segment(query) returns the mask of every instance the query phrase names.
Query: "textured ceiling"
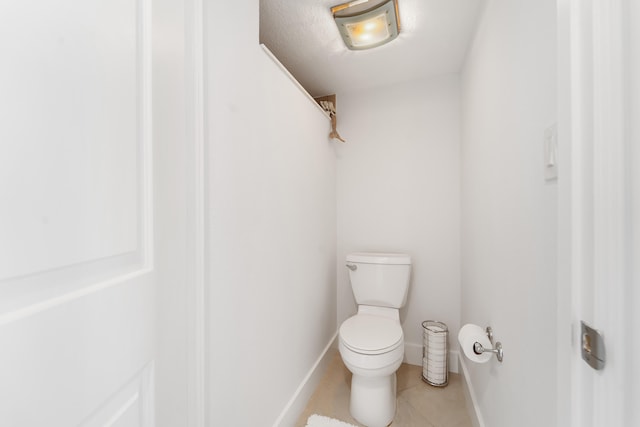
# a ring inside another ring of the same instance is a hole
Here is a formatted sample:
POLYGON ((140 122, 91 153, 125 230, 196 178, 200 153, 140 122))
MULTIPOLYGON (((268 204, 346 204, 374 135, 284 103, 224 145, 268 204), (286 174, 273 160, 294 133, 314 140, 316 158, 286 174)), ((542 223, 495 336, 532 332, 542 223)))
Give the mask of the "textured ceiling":
POLYGON ((397 39, 385 45, 370 50, 360 51, 349 51, 343 43, 330 11, 330 7, 345 2, 341 0, 260 0, 260 42, 266 45, 312 96, 340 93, 424 78, 433 75, 459 72, 485 0, 398 0, 402 30, 397 39))

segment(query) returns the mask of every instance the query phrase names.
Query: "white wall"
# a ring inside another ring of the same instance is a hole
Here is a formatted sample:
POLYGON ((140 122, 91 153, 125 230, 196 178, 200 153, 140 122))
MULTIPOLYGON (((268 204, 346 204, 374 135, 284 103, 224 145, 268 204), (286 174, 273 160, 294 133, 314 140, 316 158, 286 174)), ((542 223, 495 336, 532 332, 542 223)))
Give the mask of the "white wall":
MULTIPOLYGON (((466 362, 481 418, 490 427, 555 425, 556 390, 555 386, 556 310, 556 185, 545 183, 543 171, 543 131, 556 120, 556 5, 554 0, 515 2, 508 0, 493 0, 488 3, 463 72, 462 94, 463 116, 462 161, 462 322, 493 326, 495 338, 503 343, 505 354, 504 363, 500 364, 494 359, 487 365, 476 365, 466 362)), ((558 168, 562 179, 562 162, 558 168)))
POLYGON ((224 19, 220 19, 219 8, 206 7, 206 85, 208 156, 208 353, 209 387, 207 396, 209 425, 265 426, 273 424, 336 331, 335 251, 336 243, 335 155, 332 143, 328 141, 329 121, 320 110, 294 86, 258 45, 258 0, 250 2, 235 2, 226 4, 224 19))
POLYGON ((460 314, 460 106, 459 77, 454 74, 419 82, 406 83, 349 94, 337 94, 338 130, 348 142, 338 147, 338 248, 337 252, 338 302, 338 324, 355 313, 356 307, 344 262, 346 254, 353 251, 376 251, 407 252, 412 256, 413 270, 407 305, 401 312, 407 348, 407 361, 420 365, 422 350, 422 320, 435 319, 447 323, 453 336, 458 333, 460 314))
MULTIPOLYGON (((629 135, 630 141, 638 141, 640 136, 640 4, 636 2, 630 2, 630 27, 631 31, 630 58, 630 71, 632 92, 630 96, 630 119, 631 127, 629 135)), ((632 191, 632 208, 633 250, 631 263, 633 267, 632 271, 633 283, 637 284, 640 279, 640 148, 637 143, 631 143, 631 149, 632 191)), ((629 417, 633 424, 640 425, 640 405, 636 405, 640 400, 640 366, 636 363, 632 363, 630 372, 631 392, 627 399, 628 405, 632 408, 629 417)), ((631 299, 629 307, 640 307, 640 290, 638 286, 634 286, 630 293, 631 299)), ((631 330, 640 328, 640 312, 636 309, 631 309, 632 317, 631 330)), ((640 340, 630 340, 630 354, 637 355, 640 351, 640 340)))

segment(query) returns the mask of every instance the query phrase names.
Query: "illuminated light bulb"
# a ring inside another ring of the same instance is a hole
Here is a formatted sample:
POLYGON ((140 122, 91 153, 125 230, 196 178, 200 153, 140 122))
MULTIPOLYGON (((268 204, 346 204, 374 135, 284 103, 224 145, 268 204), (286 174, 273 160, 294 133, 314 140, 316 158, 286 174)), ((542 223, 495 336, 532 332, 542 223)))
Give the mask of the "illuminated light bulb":
POLYGON ((384 13, 364 21, 351 24, 346 24, 346 28, 353 45, 357 47, 381 42, 390 37, 390 33, 388 29, 387 18, 386 14, 384 13))
POLYGON ((378 26, 379 25, 378 22, 377 22, 367 21, 369 22, 365 22, 363 26, 365 31, 371 31, 375 30, 378 26))
POLYGON ((346 3, 332 7, 331 9, 339 31, 347 47, 352 50, 359 50, 372 48, 386 43, 394 39, 398 36, 400 29, 397 0, 353 0, 346 3))

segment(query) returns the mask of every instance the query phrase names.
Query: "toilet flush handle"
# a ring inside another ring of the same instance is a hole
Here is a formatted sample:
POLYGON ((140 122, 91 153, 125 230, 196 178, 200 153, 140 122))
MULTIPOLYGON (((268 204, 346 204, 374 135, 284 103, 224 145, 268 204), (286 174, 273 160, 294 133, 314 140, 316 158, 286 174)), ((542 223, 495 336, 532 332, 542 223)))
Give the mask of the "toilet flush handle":
POLYGON ((346 264, 346 267, 350 269, 352 271, 356 271, 357 269, 357 265, 351 264, 346 264))

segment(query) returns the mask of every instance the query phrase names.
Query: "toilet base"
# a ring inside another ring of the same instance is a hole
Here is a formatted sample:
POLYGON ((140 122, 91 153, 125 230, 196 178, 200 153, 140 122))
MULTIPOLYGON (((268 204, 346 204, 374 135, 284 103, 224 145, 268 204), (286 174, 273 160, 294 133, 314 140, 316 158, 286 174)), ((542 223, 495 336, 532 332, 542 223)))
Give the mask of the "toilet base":
POLYGON ((359 422, 368 427, 386 427, 391 423, 395 415, 396 409, 396 388, 397 382, 395 372, 390 375, 373 377, 369 377, 353 374, 351 385, 350 410, 351 415, 359 422))

